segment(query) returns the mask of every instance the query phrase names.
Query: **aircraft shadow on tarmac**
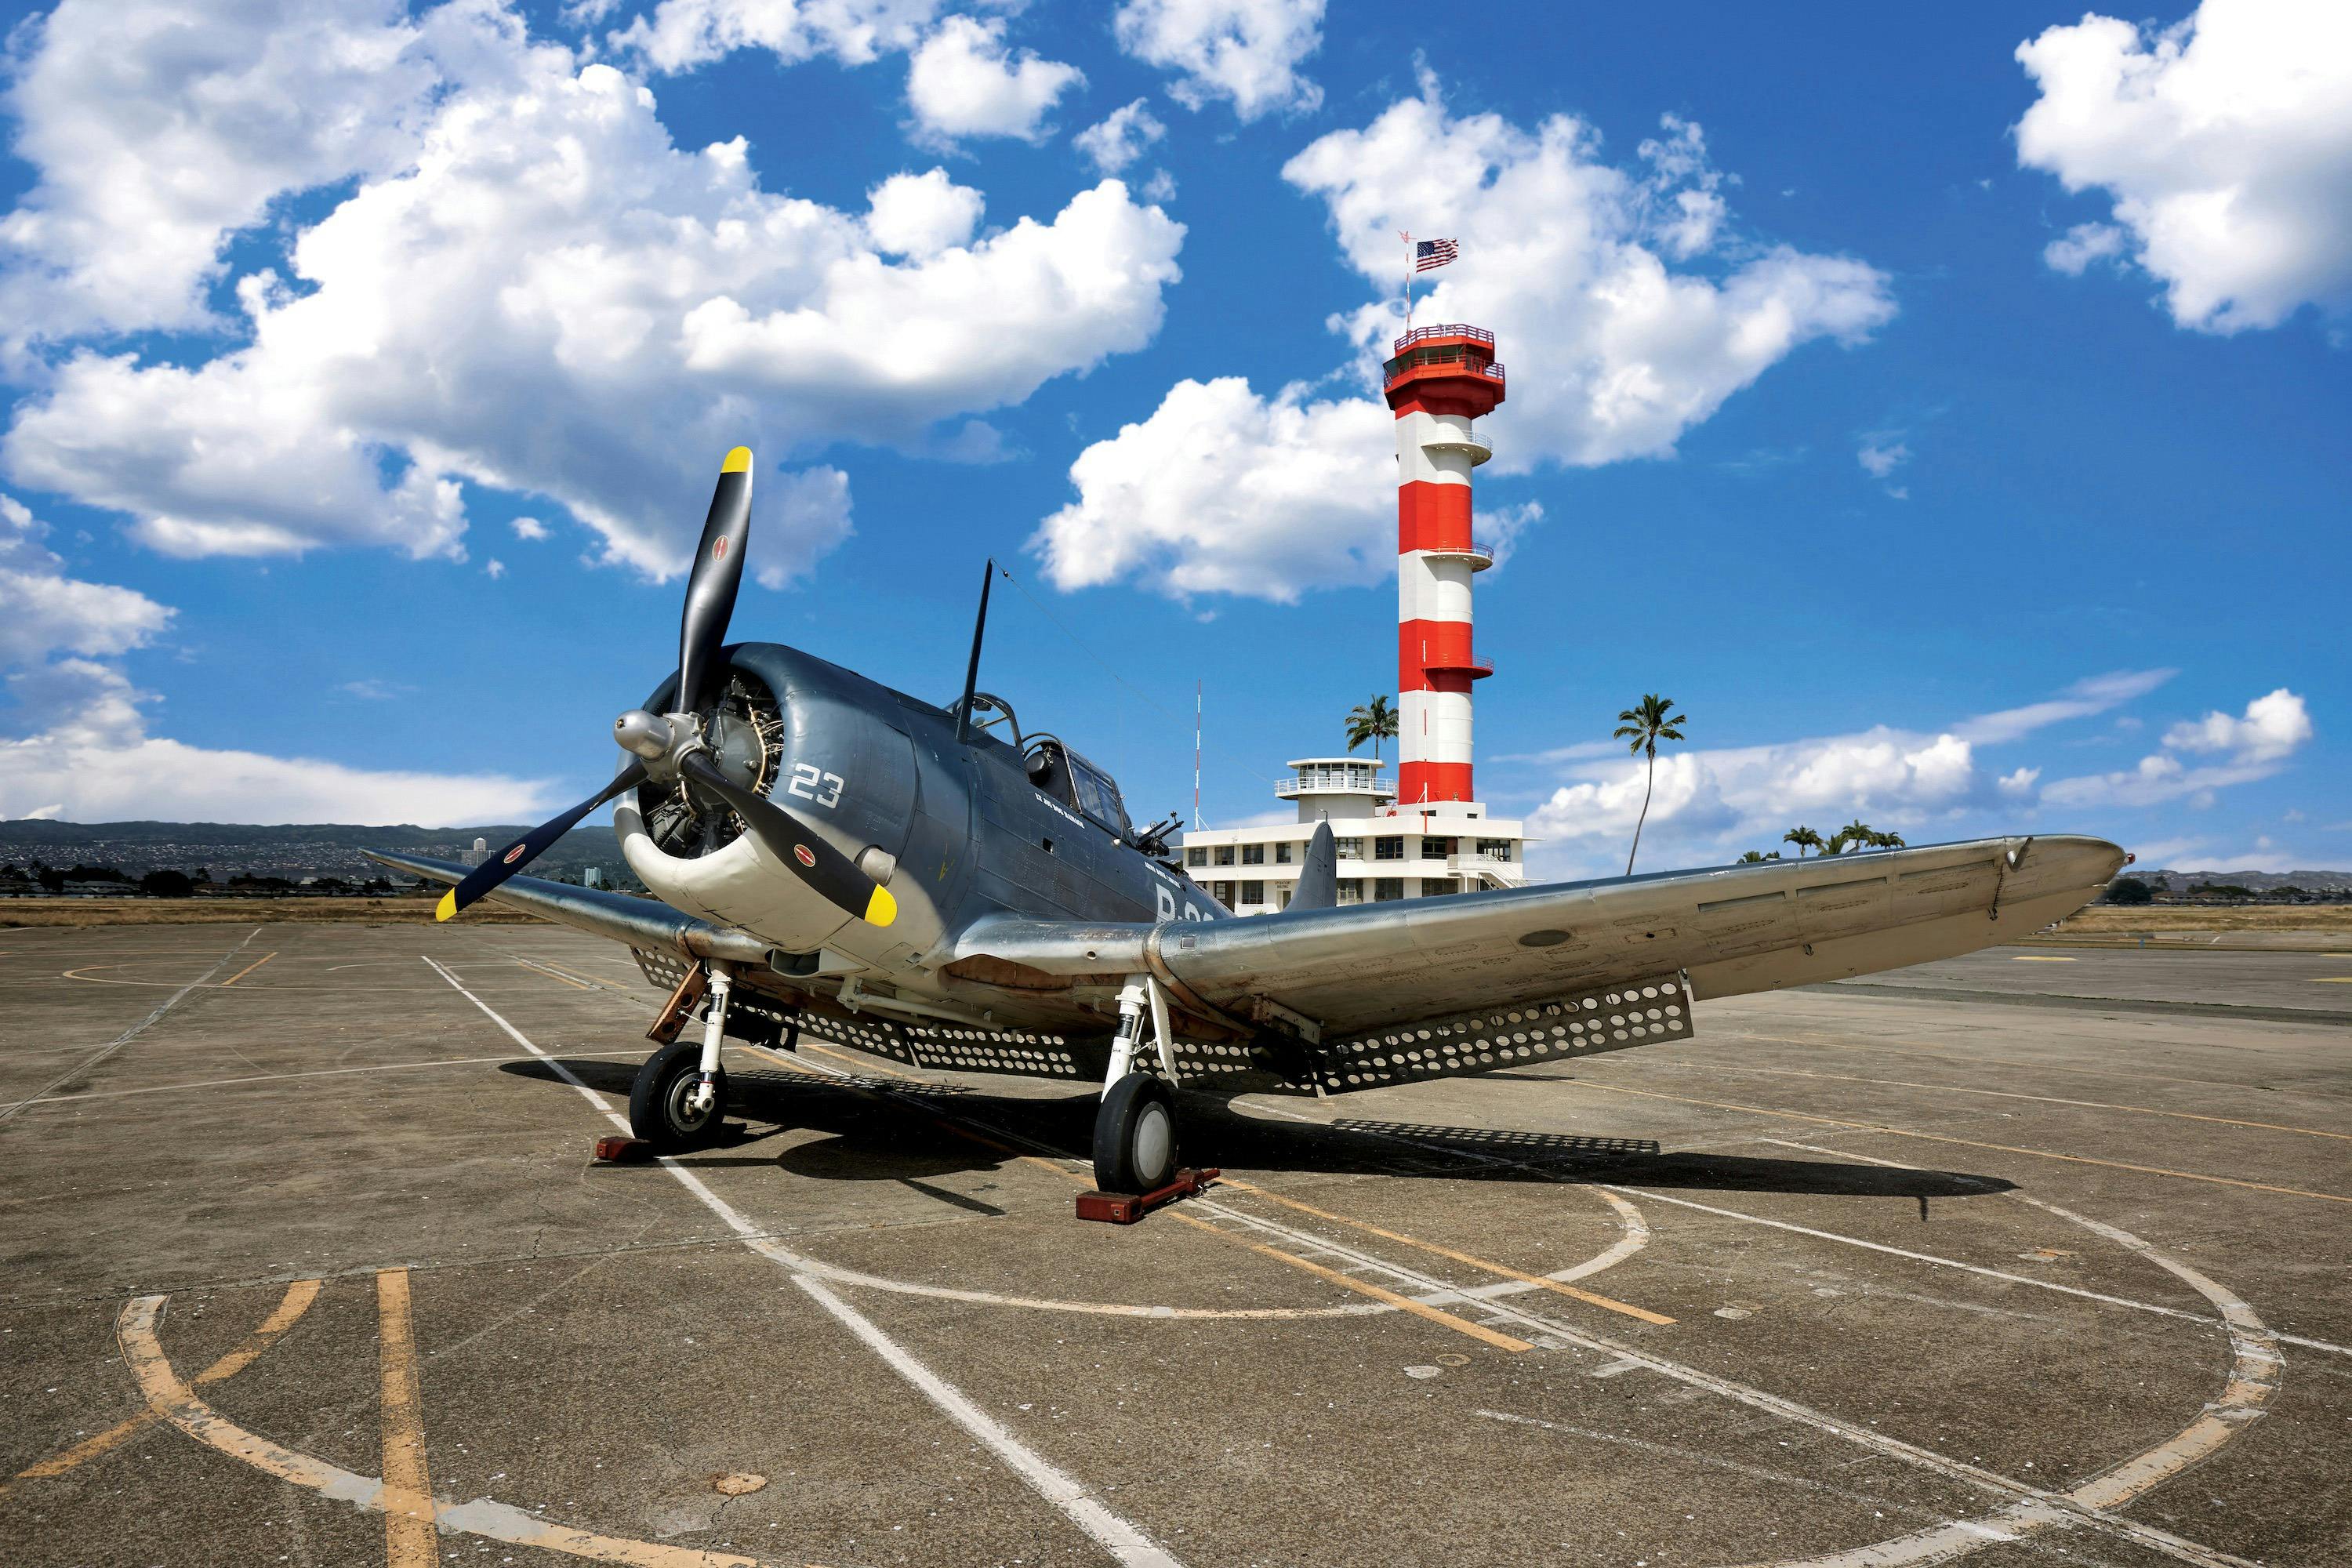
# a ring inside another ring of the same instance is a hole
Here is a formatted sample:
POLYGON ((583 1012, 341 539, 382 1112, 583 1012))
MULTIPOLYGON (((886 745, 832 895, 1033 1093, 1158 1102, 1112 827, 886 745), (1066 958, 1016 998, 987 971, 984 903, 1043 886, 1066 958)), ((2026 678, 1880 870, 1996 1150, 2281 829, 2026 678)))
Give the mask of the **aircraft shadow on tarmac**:
MULTIPOLYGON (((1318 1124, 1270 1120, 1207 1095, 1187 1094, 1182 1100, 1182 1156, 1190 1163, 1307 1173, 1364 1174, 1521 1183, 1606 1183, 1662 1188, 1916 1199, 1969 1197, 2011 1191, 2017 1184, 1991 1175, 1811 1159, 1773 1158, 1701 1152, 1664 1152, 1654 1141, 1349 1119, 1318 1124)), ((908 1086, 877 1079, 824 1080, 789 1073, 737 1072, 728 1078, 728 1113, 750 1125, 734 1124, 728 1142, 679 1159, 683 1165, 773 1165, 814 1180, 898 1182, 923 1189, 921 1178, 994 1170, 1018 1156, 957 1131, 915 1103, 887 1098, 908 1086), (830 1133, 830 1139, 795 1143, 773 1155, 751 1151, 788 1128, 830 1133)), ((1052 1100, 994 1095, 957 1086, 924 1083, 919 1091, 927 1099, 955 1098, 958 1111, 975 1121, 1066 1152, 1083 1152, 1089 1145, 1097 1097, 1091 1092, 1052 1100)), ((626 1100, 635 1065, 583 1058, 557 1064, 593 1089, 626 1100)), ((560 1083, 554 1066, 525 1058, 501 1065, 511 1075, 560 1083)))

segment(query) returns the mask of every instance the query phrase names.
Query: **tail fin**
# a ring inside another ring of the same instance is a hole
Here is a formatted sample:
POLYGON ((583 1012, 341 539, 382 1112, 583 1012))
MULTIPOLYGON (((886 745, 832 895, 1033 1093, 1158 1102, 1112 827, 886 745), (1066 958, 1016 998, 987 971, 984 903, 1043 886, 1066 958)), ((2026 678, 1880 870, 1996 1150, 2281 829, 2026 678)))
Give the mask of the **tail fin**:
POLYGON ((1312 910, 1330 908, 1337 905, 1336 849, 1334 837, 1327 821, 1318 825, 1308 845, 1291 901, 1287 907, 1291 910, 1312 910))

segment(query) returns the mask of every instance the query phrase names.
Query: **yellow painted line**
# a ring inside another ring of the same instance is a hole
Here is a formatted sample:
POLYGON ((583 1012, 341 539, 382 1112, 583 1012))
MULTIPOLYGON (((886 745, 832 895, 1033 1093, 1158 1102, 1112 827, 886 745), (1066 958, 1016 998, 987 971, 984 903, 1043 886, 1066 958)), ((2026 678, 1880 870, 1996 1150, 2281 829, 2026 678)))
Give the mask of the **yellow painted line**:
POLYGON ((1704 1069, 1710 1072, 1729 1071, 1918 1089, 1948 1093, 2004 1098, 2083 1108, 2112 1110, 2352 1142, 2352 1133, 2167 1110, 2126 1103, 2089 1101, 2065 1098, 1911 1080, 1883 1080, 1861 1076, 1796 1069, 1710 1064, 1704 1069))
POLYGON ((424 1443, 421 1393, 413 1329, 409 1276, 404 1267, 380 1270, 376 1277, 380 1333, 380 1407, 383 1472, 383 1503, 386 1523, 387 1568, 433 1568, 437 1560, 435 1510, 424 1443))
POLYGON ((2065 956, 2045 955, 2013 955, 2011 962, 2049 963, 2068 963, 2078 962, 2075 958, 2065 956))
MULTIPOLYGON (((223 1381, 246 1368, 297 1321, 315 1300, 322 1281, 312 1278, 291 1283, 278 1304, 245 1342, 199 1372, 194 1381, 199 1386, 223 1381)), ((16 1479, 46 1479, 62 1475, 121 1446, 154 1423, 159 1417, 151 1407, 20 1472, 16 1479)), ((9 1489, 0 1484, 0 1496, 9 1489)))
POLYGON ((223 988, 232 986, 244 977, 265 964, 277 955, 276 951, 264 955, 221 984, 223 988))
MULTIPOLYGON (((154 1414, 194 1440, 279 1479, 368 1510, 384 1511, 386 1485, 242 1428, 213 1410, 180 1378, 160 1347, 156 1331, 168 1297, 154 1294, 127 1302, 117 1319, 118 1340, 124 1361, 154 1414)), ((512 1506, 483 1499, 444 1510, 442 1521, 448 1530, 588 1559, 654 1568, 761 1568, 754 1559, 602 1535, 542 1520, 512 1506)))
POLYGON ((1247 1239, 1191 1215, 1171 1209, 1160 1211, 1163 1217, 1177 1220, 1244 1247, 1250 1250, 1315 1275, 1380 1301, 1506 1351, 1518 1352, 1533 1349, 1531 1343, 1497 1331, 1423 1302, 1272 1247, 1247 1239))
POLYGON ((2336 977, 2315 977, 2315 983, 2330 984, 2352 984, 2352 976, 2340 976, 2336 977))
POLYGON ((559 973, 545 964, 530 961, 518 959, 513 961, 520 966, 535 972, 577 989, 594 989, 590 984, 559 973))
POLYGON ((1674 1325, 1675 1319, 1541 1276, 1526 1272, 1443 1246, 1325 1210, 1233 1178, 1220 1178, 1221 1184, 1331 1222, 1349 1226, 1502 1277, 1549 1289, 1575 1300, 1655 1325, 1674 1325))
POLYGON ((1795 1112, 1780 1109, 1708 1100, 1597 1082, 1586 1077, 1574 1080, 1585 1087, 1641 1097, 1884 1133, 1920 1140, 2225 1185, 2239 1188, 2352 1205, 2352 1197, 2176 1170, 1964 1139, 1875 1123, 1795 1112))

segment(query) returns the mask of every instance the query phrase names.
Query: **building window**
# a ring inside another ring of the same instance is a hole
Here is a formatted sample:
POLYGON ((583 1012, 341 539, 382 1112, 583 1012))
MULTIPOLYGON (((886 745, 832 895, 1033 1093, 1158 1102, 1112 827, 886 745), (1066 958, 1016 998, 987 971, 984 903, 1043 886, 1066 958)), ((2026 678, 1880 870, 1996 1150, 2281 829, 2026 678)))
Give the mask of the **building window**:
POLYGON ((1190 867, 1205 867, 1208 863, 1208 850, 1201 846, 1186 848, 1185 855, 1185 864, 1190 867))
POLYGON ((1511 842, 1506 839, 1479 839, 1477 843, 1477 851, 1481 857, 1502 862, 1508 862, 1511 858, 1511 842))
POLYGON ((1212 896, 1221 904, 1229 909, 1234 907, 1235 892, 1235 884, 1231 881, 1215 881, 1211 884, 1212 896))
POLYGON ((1433 897, 1452 894, 1461 890, 1460 883, 1456 879, 1448 878, 1444 879, 1423 878, 1421 884, 1421 897, 1433 897))
POLYGON ((1338 879, 1337 885, 1337 902, 1342 905, 1355 905, 1363 901, 1363 892, 1362 879, 1338 879))
POLYGON ((1421 858, 1425 859, 1444 860, 1453 850, 1454 840, 1433 837, 1423 837, 1421 845, 1421 858))
POLYGON ((1245 844, 1241 847, 1241 862, 1245 865, 1263 865, 1265 861, 1265 846, 1261 844, 1245 844))
POLYGON ((1379 837, 1374 840, 1375 858, 1379 860, 1401 860, 1404 858, 1403 839, 1402 836, 1379 837))
POLYGON ((1276 844, 1276 863, 1284 865, 1292 864, 1294 845, 1286 841, 1276 844))
POLYGON ((1290 885, 1278 886, 1276 891, 1276 906, 1277 910, 1286 909, 1294 895, 1295 888, 1290 885))
POLYGON ((1221 867, 1231 866, 1235 863, 1234 847, 1231 845, 1219 845, 1214 847, 1214 864, 1221 867))
POLYGON ((1240 907, 1263 906, 1265 902, 1265 883, 1259 880, 1250 880, 1240 883, 1240 907))
POLYGON ((1403 879, 1400 878, 1379 878, 1374 879, 1374 901, 1383 901, 1402 900, 1404 896, 1403 888, 1403 879))
POLYGON ((1335 837, 1335 854, 1338 858, 1361 859, 1363 853, 1363 839, 1359 837, 1335 837))

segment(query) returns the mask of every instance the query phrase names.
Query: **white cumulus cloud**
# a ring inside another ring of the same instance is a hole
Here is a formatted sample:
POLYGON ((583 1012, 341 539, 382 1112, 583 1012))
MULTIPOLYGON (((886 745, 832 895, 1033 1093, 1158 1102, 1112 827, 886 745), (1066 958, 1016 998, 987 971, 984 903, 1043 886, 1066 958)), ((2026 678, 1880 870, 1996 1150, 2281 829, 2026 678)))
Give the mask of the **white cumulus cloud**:
POLYGON ((48 531, 22 501, 0 493, 0 668, 40 663, 56 650, 90 656, 118 655, 146 644, 167 627, 174 612, 131 589, 79 580, 65 574, 64 563, 40 542, 48 531))
POLYGON ((2175 724, 2164 735, 2159 751, 2143 757, 2133 769, 2059 780, 2043 788, 2042 798, 2049 803, 2074 805, 2146 805, 2183 797, 2207 798, 2221 788, 2273 776, 2315 733, 2304 697, 2283 687, 2251 701, 2240 717, 2215 710, 2200 719, 2175 724), (2182 753, 2209 761, 2183 762, 2182 753))
MULTIPOLYGON (((1461 238, 1463 258, 1423 295, 1419 321, 1474 322, 1495 331, 1510 372, 1492 473, 1525 473, 1547 464, 1591 465, 1670 453, 1678 437, 1801 344, 1822 338, 1856 342, 1894 313, 1884 276, 1861 261, 1778 247, 1733 247, 1711 205, 1680 199, 1718 195, 1698 126, 1671 117, 1628 169, 1604 163, 1590 128, 1563 116, 1527 132, 1493 114, 1454 117, 1427 80, 1420 96, 1393 105, 1365 129, 1328 133, 1288 162, 1286 179, 1325 204, 1344 256, 1375 300, 1337 321, 1356 350, 1353 385, 1373 385, 1398 325, 1399 228, 1461 238)), ((1149 418, 1089 448, 1071 469, 1078 499, 1047 521, 1037 541, 1057 584, 1074 587, 1148 571, 1162 587, 1240 592, 1285 601, 1309 588, 1367 580, 1366 564, 1391 555, 1391 415, 1369 392, 1312 405, 1295 391, 1266 397, 1229 378, 1179 384, 1149 418), (1302 430, 1322 441, 1344 430, 1345 444, 1316 454, 1309 523, 1262 498, 1295 492, 1302 430), (1198 502, 1173 509, 1162 498, 1180 489, 1198 502), (1353 493, 1323 492, 1344 478, 1353 493)))
POLYGON ((877 250, 921 259, 969 243, 984 209, 984 198, 979 190, 955 184, 943 169, 934 169, 919 175, 904 173, 891 176, 868 193, 869 210, 866 226, 877 250))
POLYGON ((2352 8, 2338 0, 2204 0, 2188 19, 2160 30, 2093 13, 2075 24, 2051 27, 2016 50, 2041 94, 2015 129, 2021 165, 2054 174, 2069 191, 2101 190, 2112 202, 2114 225, 2081 225, 2046 252, 2051 265, 2070 273, 2129 247, 2132 259, 2164 284, 2168 306, 2178 325, 2220 332, 2276 326, 2305 304, 2336 314, 2352 306, 2352 8))
POLYGON ((1321 88, 1297 72, 1299 63, 1320 47, 1325 0, 1127 0, 1114 17, 1114 31, 1120 47, 1132 58, 1177 74, 1170 96, 1195 110, 1214 100, 1230 100, 1238 118, 1246 122, 1277 110, 1311 111, 1321 103, 1321 88))
POLYGON ((2248 763, 2270 762, 2288 755, 2311 738, 2314 732, 2304 699, 2282 687, 2250 702, 2242 716, 2234 717, 2218 710, 2210 711, 2202 719, 2173 725, 2164 736, 2163 744, 2168 748, 2201 753, 2227 753, 2248 763))
POLYGON ((1102 174, 1118 174, 1143 154, 1145 149, 1165 137, 1167 128, 1150 111, 1145 100, 1139 98, 1073 137, 1074 144, 1089 158, 1102 174))
POLYGON ((11 679, 18 710, 38 727, 16 739, 0 739, 0 818, 38 815, 85 822, 134 819, 267 823, 311 822, 446 825, 537 819, 555 805, 549 783, 491 774, 460 775, 364 769, 325 761, 194 746, 149 733, 141 707, 147 700, 118 671, 87 660, 69 658, 11 679))
POLYGON ((1394 519, 1392 418, 1386 408, 1364 399, 1314 400, 1303 387, 1287 387, 1270 399, 1255 393, 1243 377, 1179 382, 1150 416, 1086 449, 1070 468, 1080 498, 1045 520, 1031 541, 1053 582, 1065 591, 1132 578, 1175 596, 1223 592, 1289 603, 1304 586, 1339 581, 1368 582, 1394 570, 1394 539, 1382 537, 1382 519, 1394 519))
POLYGON ((908 80, 907 101, 924 139, 945 145, 968 137, 1010 137, 1038 143, 1052 133, 1044 120, 1065 91, 1083 82, 1083 73, 1069 64, 1045 59, 1030 49, 1008 50, 1003 20, 950 16, 913 52, 908 80))
MULTIPOLYGON (((96 344, 73 348, 16 408, 0 458, 17 481, 130 515, 141 538, 177 554, 282 554, 327 544, 386 544, 416 555, 463 553, 465 483, 548 498, 603 536, 606 559, 657 574, 681 567, 721 452, 740 442, 761 449, 763 493, 846 488, 822 468, 794 479, 776 462, 839 440, 920 447, 937 425, 1023 400, 1045 381, 1143 345, 1157 331, 1183 228, 1113 181, 1077 194, 1047 222, 1027 216, 975 241, 978 194, 929 174, 885 184, 863 214, 763 190, 740 138, 693 152, 674 146, 649 91, 614 68, 528 37, 520 19, 491 5, 466 3, 423 14, 397 59, 430 69, 435 89, 401 159, 387 157, 296 235, 282 262, 235 280, 244 331, 214 356, 165 363, 96 344)), ((841 526, 803 520, 758 543, 763 577, 803 572, 841 526)), ((196 122, 214 113, 215 75, 244 68, 197 53, 194 74, 167 83, 170 114, 196 122)), ((224 130, 205 144, 228 159, 250 152, 224 130)), ((320 90, 297 72, 286 90, 320 90)))
POLYGON ((232 234, 260 222, 277 197, 358 174, 387 172, 409 157, 438 79, 421 27, 396 0, 255 0, 226 6, 151 0, 117 4, 68 0, 20 28, 9 40, 18 61, 4 101, 15 126, 14 154, 37 171, 37 180, 0 223, 0 338, 9 347, 89 331, 205 328, 215 323, 205 294, 222 273, 221 251, 232 234))
POLYGON ((940 10, 940 0, 663 0, 653 10, 611 36, 610 44, 619 53, 636 56, 662 73, 690 70, 741 48, 761 48, 774 54, 782 64, 797 64, 824 55, 851 67, 869 63, 884 53, 907 49, 940 10))
POLYGON ((1899 440, 1864 439, 1858 450, 1857 457, 1861 467, 1874 478, 1885 480, 1898 468, 1909 460, 1912 454, 1906 445, 1899 440))

